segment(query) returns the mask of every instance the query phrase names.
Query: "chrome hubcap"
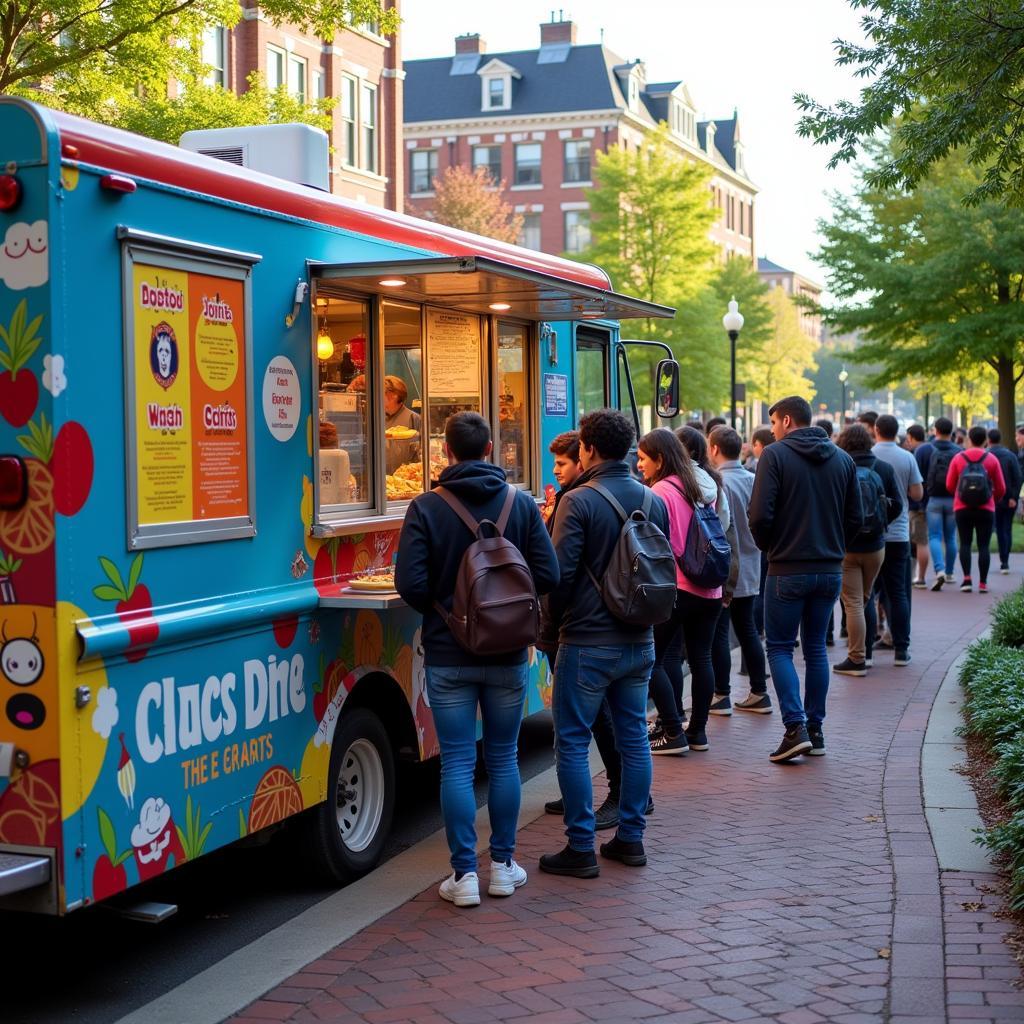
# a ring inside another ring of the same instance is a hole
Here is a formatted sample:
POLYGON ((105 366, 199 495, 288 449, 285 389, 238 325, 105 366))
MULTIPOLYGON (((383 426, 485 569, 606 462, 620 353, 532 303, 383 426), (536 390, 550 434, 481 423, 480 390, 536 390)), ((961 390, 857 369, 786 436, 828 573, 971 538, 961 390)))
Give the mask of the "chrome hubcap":
POLYGON ((384 772, 380 755, 376 747, 368 740, 360 739, 352 743, 343 756, 338 778, 336 817, 341 838, 347 848, 355 853, 368 848, 379 829, 384 803, 384 772))

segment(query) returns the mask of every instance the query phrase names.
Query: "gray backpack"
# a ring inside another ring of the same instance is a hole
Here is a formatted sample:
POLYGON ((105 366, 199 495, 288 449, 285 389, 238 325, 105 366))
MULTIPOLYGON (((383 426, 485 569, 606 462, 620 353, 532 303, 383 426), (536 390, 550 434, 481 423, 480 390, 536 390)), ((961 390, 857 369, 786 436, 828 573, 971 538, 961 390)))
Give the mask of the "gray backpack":
POLYGON ((640 626, 651 626, 668 620, 672 614, 676 598, 676 560, 669 541, 661 530, 648 518, 653 499, 651 491, 645 487, 642 508, 628 514, 610 491, 593 480, 583 485, 595 490, 612 505, 622 522, 620 534, 601 583, 588 566, 583 565, 608 610, 624 623, 640 626))

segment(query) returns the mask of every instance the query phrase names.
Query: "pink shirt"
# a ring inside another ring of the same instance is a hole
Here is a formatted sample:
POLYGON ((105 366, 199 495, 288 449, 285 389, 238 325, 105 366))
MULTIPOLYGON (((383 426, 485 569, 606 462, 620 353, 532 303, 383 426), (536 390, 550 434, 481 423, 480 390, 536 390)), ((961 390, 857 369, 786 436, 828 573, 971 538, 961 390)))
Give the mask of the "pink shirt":
POLYGON ((982 462, 992 486, 992 496, 987 503, 979 508, 994 512, 996 503, 1005 495, 1006 487, 1001 467, 997 458, 986 450, 974 448, 959 453, 952 459, 947 473, 946 488, 954 497, 954 512, 968 507, 960 499, 957 486, 966 462, 982 462))
MULTIPOLYGON (((657 482, 650 488, 666 503, 669 520, 669 540, 674 553, 677 557, 677 588, 688 592, 698 597, 721 600, 723 591, 721 587, 710 589, 698 587, 689 581, 678 564, 678 558, 684 552, 687 534, 693 517, 693 508, 680 489, 683 485, 679 478, 673 476, 657 482)), ((715 502, 711 502, 711 507, 715 508, 715 502)))

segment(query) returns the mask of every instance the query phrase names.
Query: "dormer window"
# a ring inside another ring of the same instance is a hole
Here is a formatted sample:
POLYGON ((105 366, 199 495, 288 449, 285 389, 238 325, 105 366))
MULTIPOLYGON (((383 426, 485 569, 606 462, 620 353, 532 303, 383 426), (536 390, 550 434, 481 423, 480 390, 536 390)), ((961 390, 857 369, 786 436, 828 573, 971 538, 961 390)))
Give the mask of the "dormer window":
POLYGON ((639 82, 636 75, 631 74, 629 78, 628 91, 628 105, 630 110, 637 110, 639 105, 639 82))
POLYGON ((495 57, 476 72, 480 76, 482 89, 481 108, 483 112, 509 110, 512 105, 512 83, 514 78, 521 78, 520 73, 514 68, 495 57))
POLYGON ((506 91, 509 85, 509 81, 508 76, 496 77, 497 76, 486 79, 487 91, 487 98, 486 107, 489 109, 503 109, 508 107, 508 101, 506 95, 506 91))

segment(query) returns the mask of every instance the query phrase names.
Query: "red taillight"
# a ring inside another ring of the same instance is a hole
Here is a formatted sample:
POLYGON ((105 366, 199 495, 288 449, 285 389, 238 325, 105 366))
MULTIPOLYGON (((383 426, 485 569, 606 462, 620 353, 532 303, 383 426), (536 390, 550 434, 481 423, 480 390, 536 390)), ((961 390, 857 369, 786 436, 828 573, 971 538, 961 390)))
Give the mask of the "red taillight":
POLYGON ((22 189, 19 181, 13 174, 0 174, 0 211, 6 212, 13 211, 19 204, 22 197, 22 189))
POLYGON ((0 456, 0 509, 13 510, 20 508, 27 501, 28 489, 28 476, 25 464, 21 458, 12 455, 0 456))

